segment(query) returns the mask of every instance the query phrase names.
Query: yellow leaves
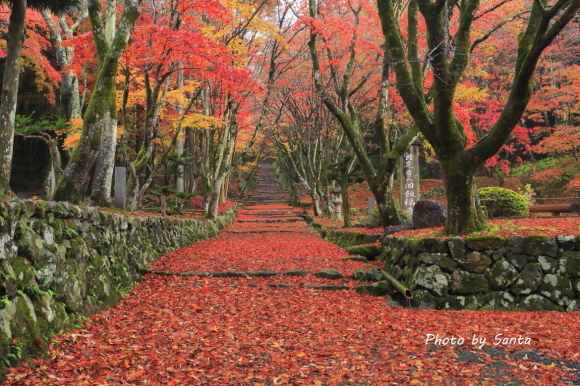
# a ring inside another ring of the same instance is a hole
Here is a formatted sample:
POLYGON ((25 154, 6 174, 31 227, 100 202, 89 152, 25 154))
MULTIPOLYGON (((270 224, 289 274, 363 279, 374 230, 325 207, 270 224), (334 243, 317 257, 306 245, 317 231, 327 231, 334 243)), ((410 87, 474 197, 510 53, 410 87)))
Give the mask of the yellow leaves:
POLYGON ((462 84, 458 84, 455 95, 455 102, 471 103, 480 102, 484 101, 489 98, 489 94, 488 94, 487 90, 471 86, 471 87, 462 84))
MULTIPOLYGON (((69 131, 67 131, 67 136, 63 142, 63 149, 74 147, 78 144, 81 136, 83 124, 83 118, 74 118, 68 122, 71 126, 69 131)), ((56 134, 64 134, 60 132, 56 134)))
POLYGON ((219 118, 214 117, 202 114, 195 113, 187 115, 183 120, 182 127, 189 127, 197 129, 213 129, 221 127, 225 125, 225 122, 219 118))

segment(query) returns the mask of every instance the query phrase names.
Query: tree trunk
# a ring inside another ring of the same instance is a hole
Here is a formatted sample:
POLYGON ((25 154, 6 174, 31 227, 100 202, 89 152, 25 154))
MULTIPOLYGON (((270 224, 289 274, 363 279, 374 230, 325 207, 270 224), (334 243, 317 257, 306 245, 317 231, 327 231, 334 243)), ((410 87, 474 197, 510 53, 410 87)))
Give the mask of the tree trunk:
POLYGON ((338 180, 341 190, 343 205, 343 214, 344 228, 348 228, 352 227, 351 218, 350 207, 350 203, 348 191, 349 183, 349 176, 346 170, 341 169, 341 175, 339 181, 338 180))
POLYGON ((219 178, 214 182, 209 198, 209 203, 207 217, 213 219, 217 218, 219 213, 218 209, 219 209, 220 198, 222 187, 225 177, 225 176, 219 178))
POLYGON ((464 234, 465 230, 472 232, 480 231, 485 229, 485 221, 477 193, 475 182, 474 174, 461 165, 466 163, 453 159, 439 159, 444 178, 447 201, 447 218, 444 229, 444 234, 464 234))
POLYGON ((21 55, 24 38, 25 15, 27 4, 26 0, 14 0, 12 3, 12 10, 9 21, 8 42, 6 54, 2 90, 0 98, 0 143, 2 147, 0 150, 0 194, 11 193, 10 184, 10 178, 12 162, 15 118, 17 102, 20 68, 21 55))
POLYGON ((101 144, 104 128, 110 120, 116 118, 116 77, 120 57, 125 49, 139 13, 139 0, 126 0, 122 19, 117 31, 113 43, 107 46, 105 38, 102 32, 100 16, 100 5, 96 3, 89 4, 89 12, 93 29, 93 37, 99 52, 99 70, 95 86, 83 120, 83 129, 79 143, 75 149, 70 161, 59 181, 55 194, 55 200, 71 201, 78 204, 83 200, 85 192, 84 188, 90 171, 95 163, 101 144))
POLYGON ((314 189, 310 194, 313 204, 313 208, 314 216, 321 216, 320 199, 320 198, 316 191, 314 189))

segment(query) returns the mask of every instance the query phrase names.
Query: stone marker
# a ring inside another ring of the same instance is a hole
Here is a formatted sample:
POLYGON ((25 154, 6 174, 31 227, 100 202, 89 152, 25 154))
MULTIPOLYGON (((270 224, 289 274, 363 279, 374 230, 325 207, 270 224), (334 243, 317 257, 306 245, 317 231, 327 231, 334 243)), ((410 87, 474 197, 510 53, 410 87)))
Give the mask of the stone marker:
POLYGON ((125 210, 126 208, 126 167, 115 167, 114 174, 115 176, 114 193, 115 191, 114 200, 115 207, 125 210))
POLYGON ((414 205, 419 199, 419 143, 413 143, 401 157, 400 177, 401 187, 401 192, 400 205, 402 210, 412 216, 414 205))

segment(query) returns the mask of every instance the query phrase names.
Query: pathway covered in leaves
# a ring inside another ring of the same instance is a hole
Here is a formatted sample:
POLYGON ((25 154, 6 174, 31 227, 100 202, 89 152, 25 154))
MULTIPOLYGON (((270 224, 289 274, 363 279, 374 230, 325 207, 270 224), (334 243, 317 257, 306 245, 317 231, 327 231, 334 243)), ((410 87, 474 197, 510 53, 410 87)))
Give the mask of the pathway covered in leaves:
POLYGON ((580 354, 580 313, 416 310, 390 307, 384 298, 361 295, 350 289, 358 285, 347 277, 365 264, 344 259, 346 252, 318 237, 299 217, 300 211, 281 202, 273 184, 271 171, 265 166, 260 184, 235 223, 218 237, 170 253, 149 267, 160 274, 151 274, 115 307, 93 317, 84 327, 59 336, 51 348, 51 357, 36 360, 33 365, 10 369, 7 385, 383 385, 560 385, 579 384, 580 354))

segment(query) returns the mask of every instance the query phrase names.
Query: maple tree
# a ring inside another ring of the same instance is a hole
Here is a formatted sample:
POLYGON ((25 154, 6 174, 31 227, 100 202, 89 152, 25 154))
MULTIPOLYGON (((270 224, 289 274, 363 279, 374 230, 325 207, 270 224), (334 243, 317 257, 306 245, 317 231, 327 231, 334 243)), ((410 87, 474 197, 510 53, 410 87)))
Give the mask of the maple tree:
POLYGON ((409 25, 404 36, 399 22, 396 3, 390 0, 379 0, 378 4, 383 33, 394 64, 397 88, 416 125, 435 150, 444 175, 448 213, 445 229, 446 234, 461 234, 481 230, 485 225, 484 217, 479 204, 474 182, 475 171, 497 152, 509 137, 522 116, 532 93, 532 80, 537 63, 542 53, 552 42, 580 8, 580 1, 560 1, 553 3, 534 1, 531 7, 530 15, 518 42, 514 76, 508 98, 498 117, 486 135, 469 148, 463 123, 458 119, 453 101, 458 87, 469 61, 471 52, 480 41, 474 41, 471 33, 481 15, 489 13, 478 1, 465 0, 460 3, 458 8, 446 6, 448 2, 441 0, 431 2, 424 0, 411 1, 407 10, 409 25), (421 36, 426 39, 425 61, 433 72, 433 80, 428 92, 424 94, 421 62, 416 60, 417 51, 411 50, 407 53, 406 46, 416 46, 421 36), (420 36, 418 25, 419 14, 425 25, 426 33, 420 36))
POLYGON ((1 95, 0 98, 0 193, 10 193, 10 174, 11 170, 14 132, 14 122, 17 103, 18 86, 20 71, 21 54, 24 38, 26 10, 29 6, 37 9, 50 8, 57 12, 61 12, 71 7, 79 5, 77 0, 13 0, 8 2, 11 6, 7 38, 8 42, 5 54, 5 61, 1 95))
POLYGON ((125 0, 122 16, 114 38, 110 44, 105 36, 101 16, 101 5, 96 1, 91 1, 88 6, 88 11, 99 63, 99 68, 95 86, 83 118, 83 129, 79 143, 75 148, 70 160, 59 181, 54 196, 55 200, 65 200, 73 202, 81 202, 85 195, 85 186, 88 175, 96 160, 101 146, 101 140, 105 126, 117 113, 115 96, 117 71, 120 58, 124 51, 128 42, 135 23, 139 14, 139 0, 125 0))
POLYGON ((368 26, 378 25, 378 16, 375 8, 366 2, 350 2, 344 5, 339 1, 336 5, 331 2, 318 4, 316 0, 310 0, 308 4, 308 16, 303 19, 310 29, 308 44, 312 65, 313 81, 323 103, 335 117, 344 131, 377 203, 381 225, 386 226, 400 224, 401 220, 392 195, 392 178, 401 156, 416 136, 418 131, 416 127, 404 121, 401 114, 398 121, 387 118, 397 110, 391 92, 389 80, 391 73, 390 56, 381 49, 381 39, 377 38, 377 30, 368 26), (378 138, 379 158, 378 166, 373 165, 362 132, 367 124, 378 138), (374 116, 367 110, 375 104, 374 116))

